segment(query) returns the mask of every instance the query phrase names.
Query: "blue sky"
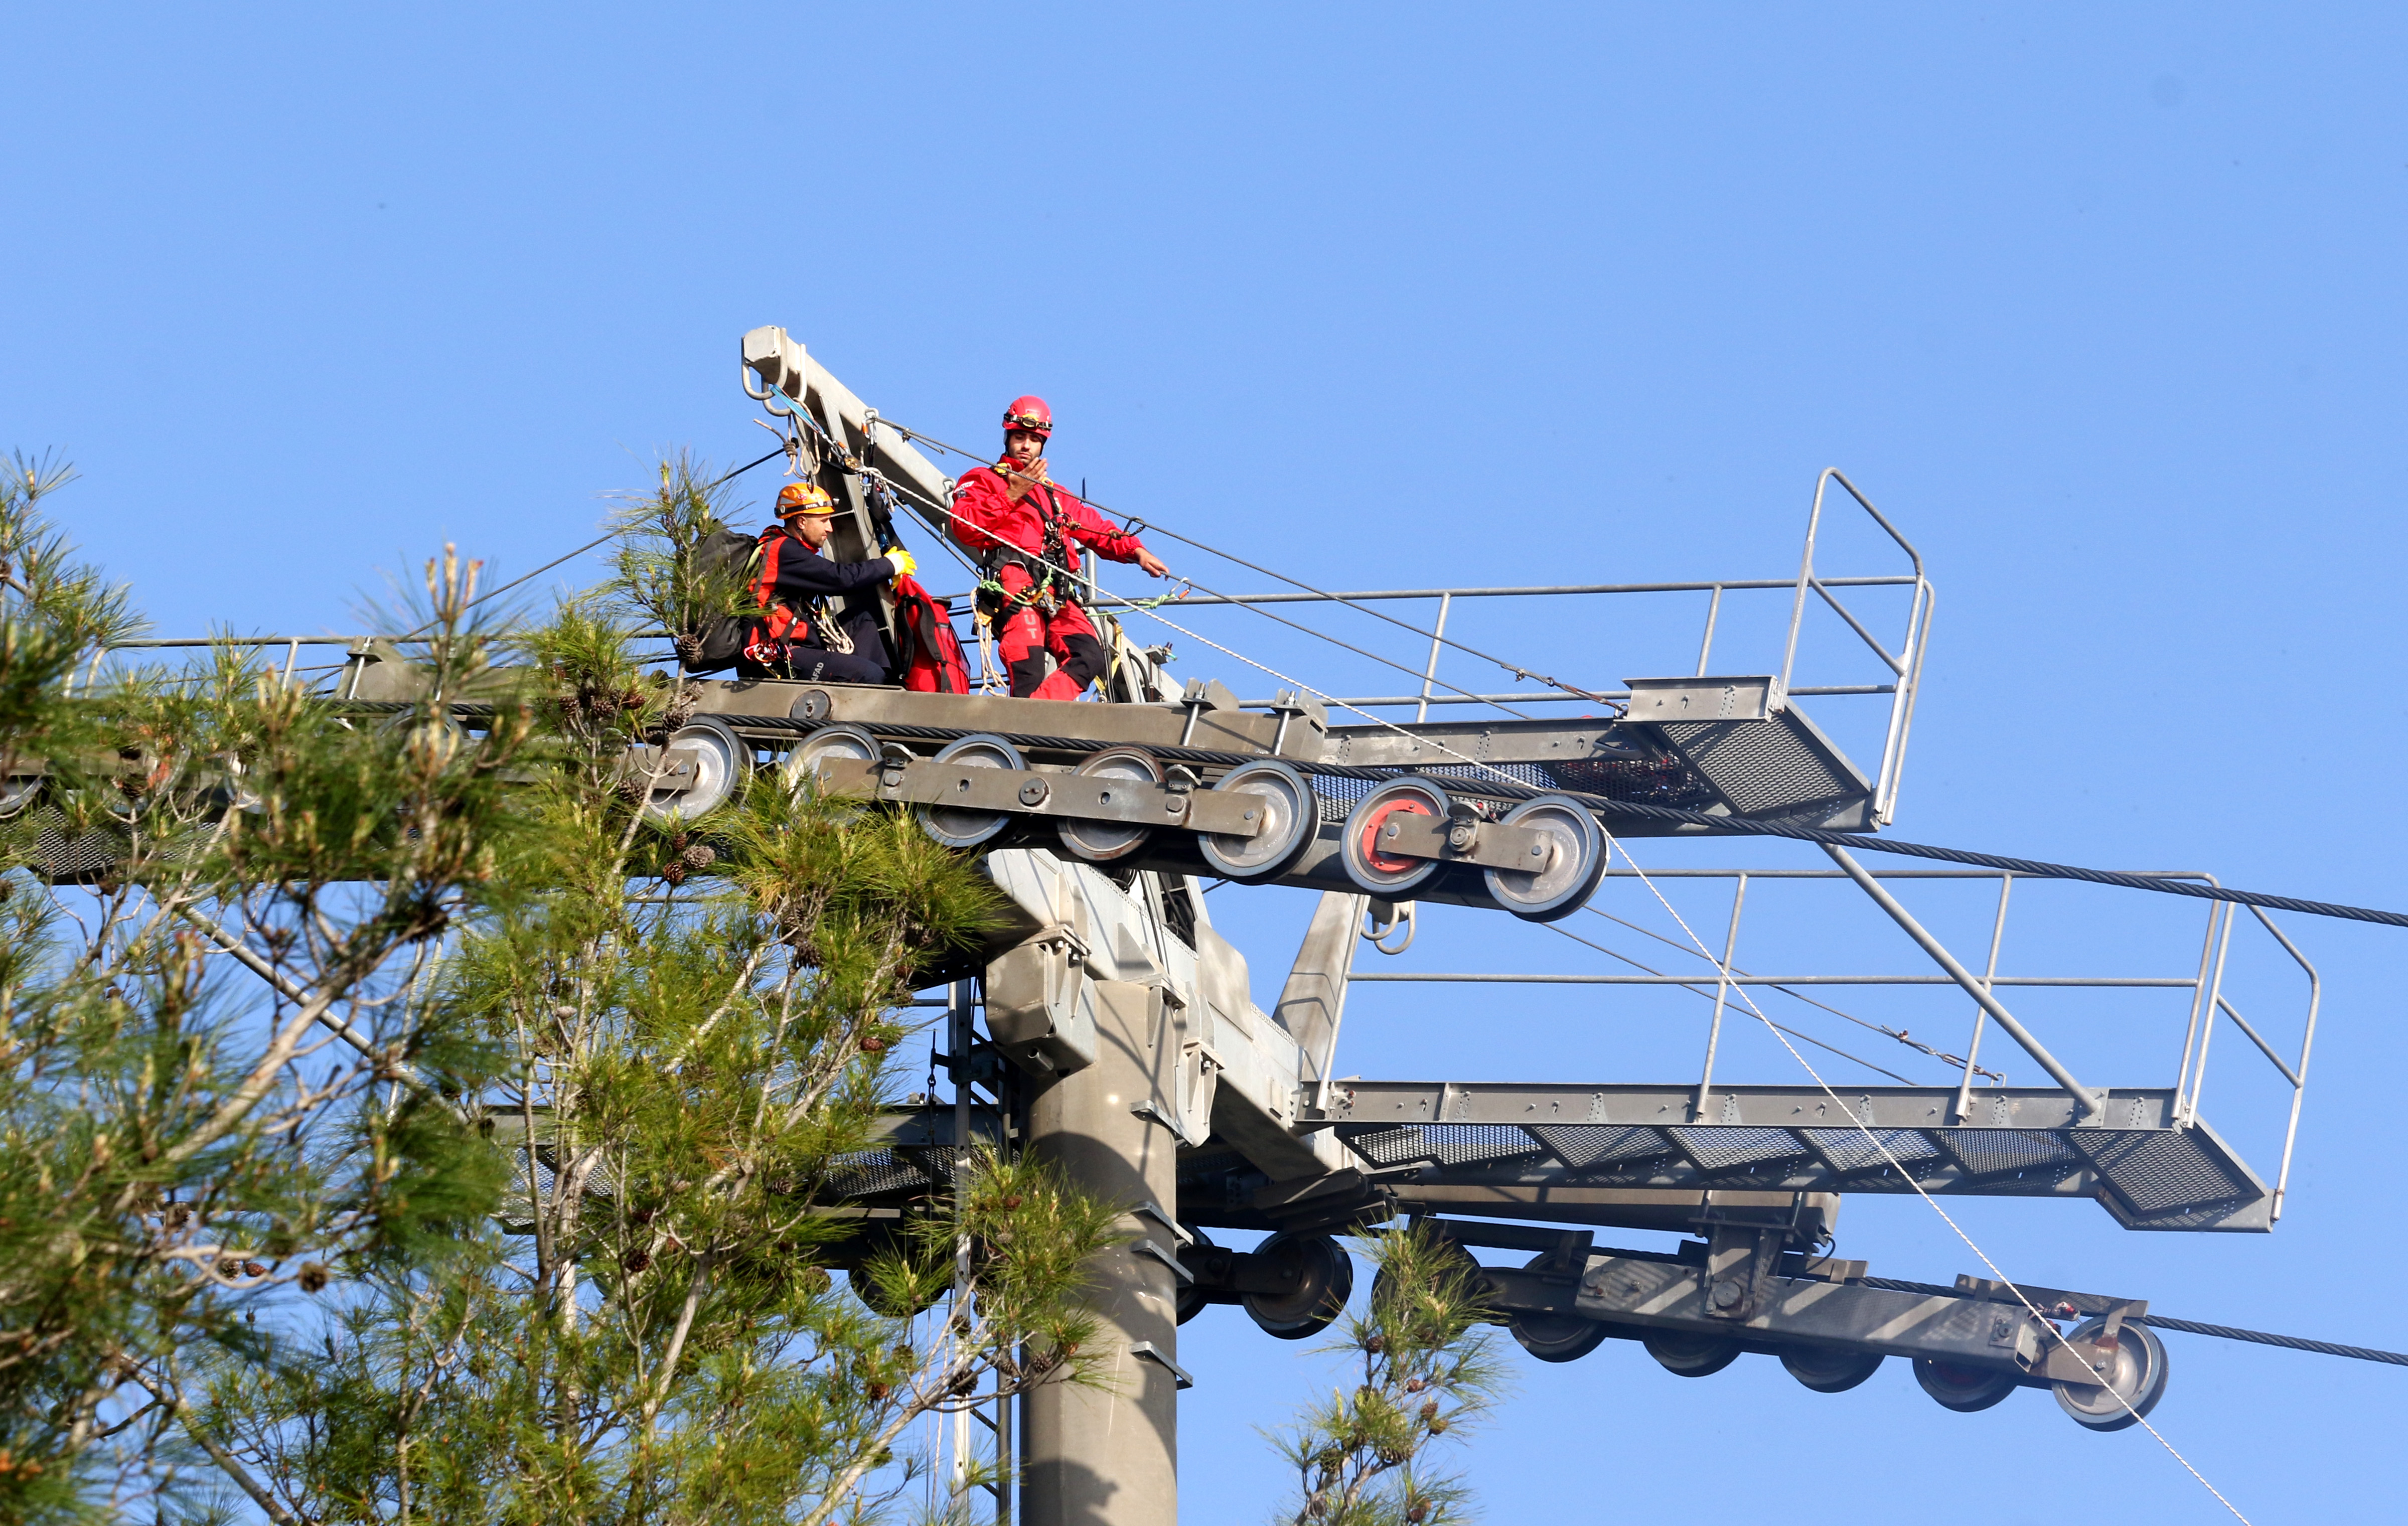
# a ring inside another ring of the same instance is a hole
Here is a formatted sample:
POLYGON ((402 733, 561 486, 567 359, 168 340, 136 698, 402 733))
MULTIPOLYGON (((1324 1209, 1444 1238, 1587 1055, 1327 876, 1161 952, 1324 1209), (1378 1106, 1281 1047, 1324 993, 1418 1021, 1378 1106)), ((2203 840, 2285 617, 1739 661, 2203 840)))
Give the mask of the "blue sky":
MULTIPOLYGON (((0 121, 0 448, 58 449, 85 473, 60 507, 167 633, 353 630, 358 598, 452 539, 509 578, 592 537, 607 492, 640 486, 664 449, 737 463, 767 448, 733 373, 741 331, 781 322, 887 416, 978 448, 1015 393, 1052 399, 1057 470, 1105 501, 1325 586, 1360 588, 1784 576, 1817 470, 1840 465, 1918 542, 1942 594, 1898 834, 2083 863, 2214 869, 2228 884, 2403 906, 2397 761, 2408 740, 2398 601, 2408 24, 2390 7, 13 7, 0 121)), ((1691 1383, 1617 1343, 1578 1364, 1524 1367, 1519 1396, 1465 1455, 1494 1520, 1560 1507, 1690 1508, 1713 1488, 1903 1523, 1953 1500, 1990 1519, 2212 1520, 2221 1512, 2144 1434, 2083 1434, 2039 1394, 1968 1418, 1931 1405, 1897 1364, 1849 1395, 1811 1395, 1761 1358, 1691 1383)), ((2381 1075, 2400 1067, 2395 932, 2290 920, 2327 984, 2291 1209, 2272 1237, 2131 1236, 2089 1205, 1971 1203, 1960 1221, 2017 1276, 2142 1297, 2176 1315, 2408 1348, 2379 1269, 2400 1256, 2381 1075)), ((2399 1371, 2177 1336, 2162 1428, 2259 1522, 2388 1502, 2399 1371)), ((1454 1078, 1679 1079, 1698 1022, 1667 1002, 1387 987, 1356 992, 1344 1066, 1454 1078)), ((1222 1309, 1183 1330, 1188 1519, 1259 1519, 1281 1483, 1252 1426, 1276 1419, 1324 1371, 1222 1309)), ((1571 605, 1462 614, 1467 639, 1589 684, 1686 668, 1702 607, 1670 599, 1630 612, 1571 605)), ((2191 924, 2134 896, 2040 888, 2010 960, 2036 973, 2182 973, 2191 924)), ((1922 1280, 1979 1268, 1920 1204, 1851 1199, 1841 1252, 1922 1280)), ((2128 1084, 2166 1084, 2163 1014, 2069 1002, 2045 1032, 2128 1084)), ((1912 971, 1912 950, 1838 896, 1765 920, 1784 954, 1912 971)), ((1434 914, 1418 968, 1586 968, 1561 941, 1434 914)), ((1224 612, 1197 627, 1330 690, 1395 692, 1361 662, 1224 612)), ((1302 924, 1291 895, 1216 893, 1268 1001, 1302 924)), ((2266 1110, 2229 1032, 2209 1118, 2252 1140, 2266 1110)), ((1806 865, 1789 851, 1641 848, 1645 863, 1806 865)), ((1182 638, 1181 667, 1259 694, 1270 681, 1182 638)), ((1979 908, 1937 891, 1919 900, 1961 945, 1980 938, 1979 908)), ((1724 649, 1759 670, 1778 623, 1748 617, 1724 649)), ((1208 587, 1260 587, 1256 576, 1164 548, 1208 587)), ((1716 921, 1715 891, 1681 890, 1687 916, 1716 921)), ((1960 1034, 1960 1003, 1912 1020, 1960 1034)))

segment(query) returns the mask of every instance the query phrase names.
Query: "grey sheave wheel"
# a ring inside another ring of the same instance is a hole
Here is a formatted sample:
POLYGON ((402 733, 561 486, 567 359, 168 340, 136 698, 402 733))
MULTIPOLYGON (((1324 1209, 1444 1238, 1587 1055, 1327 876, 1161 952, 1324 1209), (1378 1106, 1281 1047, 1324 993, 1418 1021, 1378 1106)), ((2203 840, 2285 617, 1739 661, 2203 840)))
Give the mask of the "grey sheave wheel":
POLYGON ((823 727, 807 734, 791 749, 780 766, 780 777, 789 790, 798 790, 815 781, 819 764, 824 760, 875 761, 881 754, 881 743, 867 728, 850 723, 823 727))
MULTIPOLYGON (((1507 1325, 1512 1338, 1536 1359, 1551 1362, 1569 1362, 1589 1354, 1609 1336, 1607 1325, 1569 1313, 1516 1314, 1507 1325)), ((1537 1270, 1555 1266, 1558 1259, 1552 1253, 1541 1254, 1527 1264, 1527 1269, 1537 1270)))
MULTIPOLYGON (((2159 1339, 2148 1328, 2127 1322, 2119 1330, 2117 1349, 2102 1376, 2109 1380, 2101 1385, 2052 1384, 2058 1404, 2075 1421, 2094 1431, 2112 1432, 2128 1428, 2151 1412, 2164 1394, 2168 1379, 2168 1356, 2159 1339)), ((2093 1319, 2076 1328, 2070 1338, 2095 1341, 2106 1327, 2104 1319, 2093 1319)))
POLYGON ((1537 831, 1551 840, 1544 856, 1527 872, 1489 867, 1484 872, 1486 888, 1498 904, 1524 920, 1545 922, 1569 915, 1586 902, 1605 871, 1607 854, 1604 835, 1594 816, 1573 800, 1560 796, 1543 796, 1518 805, 1504 819, 1504 824, 1537 831))
POLYGON ((1700 1377, 1718 1373, 1733 1362, 1742 1352, 1738 1342, 1729 1338, 1696 1332, 1657 1329, 1649 1331, 1641 1339, 1646 1350, 1668 1371, 1685 1377, 1700 1377))
MULTIPOLYGON (((1202 1290, 1194 1282, 1175 1279, 1174 1303, 1176 1322, 1183 1326, 1208 1306, 1209 1301, 1202 1290)), ((1202 1230, 1189 1229, 1192 1239, 1191 1252, 1196 1260, 1208 1265, 1217 1261, 1226 1262, 1229 1253, 1222 1251, 1202 1230)), ((1223 1271, 1217 1269, 1213 1275, 1223 1275, 1223 1271)))
MULTIPOLYGON (((1108 863, 1126 856, 1143 846, 1153 832, 1150 825, 1087 820, 1061 818, 1056 830, 1066 850, 1080 859, 1094 863, 1108 863)), ((1138 748, 1113 748, 1091 755, 1077 765, 1076 774, 1100 778, 1159 785, 1165 776, 1160 763, 1149 753, 1138 748)))
POLYGON ((1435 877, 1445 866, 1440 860, 1413 858, 1381 850, 1380 838, 1393 818, 1401 815, 1446 819, 1449 800, 1441 785, 1418 776, 1405 776, 1376 787, 1354 807, 1342 828, 1341 859, 1349 877, 1364 891, 1388 899, 1402 899, 1435 877))
POLYGON ((1216 876, 1245 884, 1271 879, 1290 869, 1310 845, 1319 827, 1318 804, 1305 777, 1289 763, 1262 758, 1239 765, 1215 783, 1214 792, 1258 796, 1264 818, 1261 831, 1254 837, 1198 833, 1196 839, 1199 852, 1216 876))
POLYGON ((1353 1290, 1353 1265, 1345 1251, 1328 1235, 1279 1232, 1265 1239, 1253 1254, 1282 1280, 1285 1291, 1275 1293, 1247 1292, 1241 1301, 1247 1313, 1262 1330, 1279 1339, 1303 1339, 1326 1328, 1344 1308, 1353 1290))
POLYGON ((1784 1348, 1779 1355, 1783 1365, 1800 1384, 1817 1392, 1835 1393, 1845 1391, 1862 1384, 1879 1369, 1885 1358, 1879 1353, 1861 1352, 1828 1347, 1802 1346, 1784 1348))
POLYGON ((693 773, 684 789, 655 788, 649 794, 642 813, 648 820, 663 821, 674 817, 692 821, 727 801, 741 784, 752 765, 752 747, 716 717, 700 717, 668 734, 665 749, 692 752, 693 773))
MULTIPOLYGON (((919 819, 927 834, 944 846, 959 849, 975 848, 1001 833, 1013 818, 1009 812, 929 805, 919 807, 919 819)), ((1023 769, 1025 765, 1020 751, 1001 737, 983 733, 957 739, 937 753, 935 762, 968 768, 1023 769)))
POLYGON ((1967 1414, 1984 1410, 2003 1401, 2018 1386, 2015 1375, 2007 1371, 1953 1363, 1930 1358, 1918 1358, 1914 1362, 1915 1380, 1934 1401, 1954 1411, 1967 1414))

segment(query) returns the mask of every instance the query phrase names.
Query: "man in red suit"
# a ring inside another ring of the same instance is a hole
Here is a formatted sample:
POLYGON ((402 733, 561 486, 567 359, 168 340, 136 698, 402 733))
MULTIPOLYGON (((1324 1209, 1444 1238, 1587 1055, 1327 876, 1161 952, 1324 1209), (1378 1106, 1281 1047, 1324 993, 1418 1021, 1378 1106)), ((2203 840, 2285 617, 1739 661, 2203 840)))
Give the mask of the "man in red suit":
POLYGON ((1004 418, 1005 451, 995 466, 973 469, 959 480, 953 504, 953 535, 962 545, 981 553, 984 576, 1002 590, 993 616, 1012 696, 1073 700, 1108 669, 1110 660, 1093 624, 1073 597, 1082 547, 1105 559, 1134 564, 1157 578, 1168 569, 1137 539, 1051 480, 1044 453, 1054 423, 1044 400, 1025 395, 1011 403, 1004 418), (1050 676, 1045 670, 1049 652, 1057 665, 1050 676))

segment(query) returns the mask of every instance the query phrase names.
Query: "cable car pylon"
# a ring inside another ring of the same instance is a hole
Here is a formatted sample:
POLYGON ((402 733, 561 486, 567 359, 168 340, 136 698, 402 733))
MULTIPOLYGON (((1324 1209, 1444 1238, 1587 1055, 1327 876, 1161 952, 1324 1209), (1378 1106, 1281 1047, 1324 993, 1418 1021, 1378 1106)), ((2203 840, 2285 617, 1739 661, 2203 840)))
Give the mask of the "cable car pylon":
MULTIPOLYGON (((1844 1194, 2090 1197, 2128 1229, 2266 1232, 2279 1217, 2315 1026, 2317 975, 2262 907, 2210 898, 2198 968, 2151 977, 2015 977, 1951 952, 1894 893, 1917 877, 1996 879, 2000 930, 2018 868, 1868 869, 1850 854, 1894 818, 1936 596, 1919 552, 1844 475, 1820 476, 1796 578, 1552 588, 1197 593, 1163 609, 1082 586, 1112 659, 1104 705, 777 679, 689 679, 690 719, 630 758, 657 816, 700 817, 757 775, 912 812, 936 840, 980 858, 1009 908, 985 947, 933 977, 955 991, 945 1063, 955 1091, 890 1115, 886 1146, 848 1162, 837 1179, 872 1230, 950 1187, 954 1154, 969 1138, 1015 1139, 1123 1211, 1126 1238, 1093 1269, 1108 1384, 1039 1389, 991 1423, 996 1445, 1018 1433, 1018 1518, 1030 1525, 1169 1526, 1177 1518, 1178 1327, 1227 1304, 1277 1339, 1311 1335, 1341 1310, 1353 1278, 1339 1234, 1410 1216, 1478 1255, 1491 1312, 1537 1360, 1569 1362, 1614 1339, 1636 1342, 1672 1375, 1705 1377, 1749 1352, 1774 1357, 1809 1391, 1842 1392, 1899 1356, 1937 1403, 1971 1412, 2040 1387, 2088 1430, 2138 1422, 2167 1391, 2168 1362, 2143 1300, 1961 1276, 1954 1286, 1889 1282, 1828 1251, 1844 1194), (1834 867, 1668 871, 1734 879, 1732 945, 1749 879, 1809 878, 1863 894, 1932 963, 1919 975, 1749 974, 1698 943, 1701 970, 1583 975, 1358 972, 1361 942, 1397 952, 1422 904, 1556 923, 1638 870, 1613 862, 1628 838, 1826 836, 1834 867), (1705 1067, 1690 1081, 1340 1078, 1336 1056, 1351 991, 1387 978, 1678 986, 1713 1001, 1705 1067), (1943 1085, 1732 1084, 1716 1071, 1714 1038, 1767 987, 1791 993, 1819 983, 1926 984, 1974 1004, 1961 1075, 1943 1085), (1696 672, 1628 678, 1621 690, 1477 693, 1437 679, 1447 611, 1460 599, 1706 594, 1696 672), (1211 610, 1411 600, 1439 604, 1418 694, 1324 695, 1194 628, 1211 610), (2191 1013, 2170 1085, 2125 1086, 2074 1074, 2015 1007, 2017 981, 2187 990, 2191 1013), (2290 1085, 2281 1162, 2271 1187, 2200 1116, 2212 1037, 2229 1020, 2290 1085), (1322 892, 1270 1008, 1254 1003, 1247 957, 1213 928, 1204 880, 1322 892), (2243 909, 2304 976, 2308 995, 2295 1055, 2239 1013, 2224 979, 2243 909), (1792 610, 1778 672, 1736 672, 1712 657, 1727 597, 1787 594, 1792 610), (1177 682, 1127 628, 1143 618, 1229 655, 1279 687, 1252 702, 1219 681, 1177 682), (1797 684, 1805 610, 1828 605, 1885 670, 1873 684, 1797 684), (1827 506, 1858 508, 1899 551, 1905 569, 1840 577, 1815 565, 1827 506), (1825 701, 1878 707, 1879 751, 1868 775, 1805 712, 1825 701), (1987 1032, 2020 1048, 2052 1086, 1976 1085, 1987 1032), (1909 616, 1893 649, 1844 601, 1867 587, 1904 592, 1909 616), (1600 1245, 1604 1231, 1671 1234, 1669 1250, 1600 1245), (1559 702, 1617 711, 1556 719, 1520 711, 1559 702), (1506 713, 1468 721, 1429 714, 1463 703, 1506 713), (1265 1234, 1252 1250, 1215 1245, 1212 1232, 1265 1234)), ((872 411, 781 328, 742 336, 743 382, 838 504, 835 561, 875 556, 898 506, 947 541, 953 484, 907 432, 872 411)), ((398 644, 356 642, 329 698, 370 713, 420 702, 424 680, 398 644)), ((91 844, 55 843, 59 873, 93 873, 91 844)), ((472 732, 488 707, 469 694, 453 713, 472 732)))

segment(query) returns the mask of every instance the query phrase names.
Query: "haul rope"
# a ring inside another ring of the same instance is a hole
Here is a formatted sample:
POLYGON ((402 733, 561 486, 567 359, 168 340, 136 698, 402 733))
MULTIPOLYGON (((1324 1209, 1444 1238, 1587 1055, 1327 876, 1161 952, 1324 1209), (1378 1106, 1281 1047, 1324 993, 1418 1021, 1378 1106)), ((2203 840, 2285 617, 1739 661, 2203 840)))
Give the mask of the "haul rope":
MULTIPOLYGON (((2127 1315, 2124 1321, 2176 1332, 2408 1367, 2408 1354, 2152 1315, 2127 1315)), ((1912 1293, 1964 1297, 1963 1289, 1893 1279, 1865 1277, 1861 1285, 1876 1289, 1912 1293)))

